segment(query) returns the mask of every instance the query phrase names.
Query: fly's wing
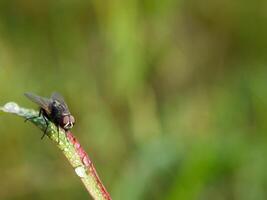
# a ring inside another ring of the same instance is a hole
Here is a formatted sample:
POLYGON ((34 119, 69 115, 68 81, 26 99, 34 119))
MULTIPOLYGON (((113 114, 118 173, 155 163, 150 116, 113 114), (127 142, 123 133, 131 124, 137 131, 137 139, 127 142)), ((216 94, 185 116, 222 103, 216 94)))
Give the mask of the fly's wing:
POLYGON ((69 110, 67 104, 66 104, 64 99, 59 93, 55 92, 54 92, 51 97, 51 99, 56 101, 60 103, 61 107, 62 106, 65 113, 69 113, 69 110))
POLYGON ((51 102, 49 99, 42 97, 39 96, 31 93, 24 93, 24 95, 32 101, 37 104, 47 112, 47 114, 50 114, 51 112, 51 108, 50 110, 49 106, 51 102))

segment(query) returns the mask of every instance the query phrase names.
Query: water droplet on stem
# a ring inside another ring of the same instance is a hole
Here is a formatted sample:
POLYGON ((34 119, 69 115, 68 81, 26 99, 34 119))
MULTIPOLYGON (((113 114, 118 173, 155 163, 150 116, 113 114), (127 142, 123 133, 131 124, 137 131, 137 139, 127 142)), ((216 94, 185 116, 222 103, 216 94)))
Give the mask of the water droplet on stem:
POLYGON ((86 170, 81 166, 77 167, 75 169, 76 174, 80 177, 82 178, 86 177, 86 170))
POLYGON ((20 109, 20 108, 17 103, 13 102, 10 102, 6 103, 2 109, 4 112, 15 113, 19 113, 20 109))

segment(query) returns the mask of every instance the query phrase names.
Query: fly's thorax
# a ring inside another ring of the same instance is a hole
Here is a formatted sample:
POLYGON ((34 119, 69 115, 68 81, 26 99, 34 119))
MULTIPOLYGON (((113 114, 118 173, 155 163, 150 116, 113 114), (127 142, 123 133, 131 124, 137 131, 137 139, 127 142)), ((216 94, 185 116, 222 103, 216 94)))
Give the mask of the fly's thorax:
POLYGON ((57 101, 53 101, 51 104, 51 114, 53 118, 58 120, 62 118, 61 117, 65 116, 66 115, 70 115, 69 111, 65 109, 63 105, 62 105, 58 102, 57 101))

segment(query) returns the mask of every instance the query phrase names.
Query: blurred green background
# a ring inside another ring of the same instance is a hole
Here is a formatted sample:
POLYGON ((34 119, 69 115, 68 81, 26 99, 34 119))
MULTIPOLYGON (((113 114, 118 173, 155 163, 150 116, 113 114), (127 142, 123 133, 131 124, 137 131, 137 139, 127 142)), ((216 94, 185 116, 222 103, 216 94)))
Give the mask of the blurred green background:
MULTIPOLYGON (((17 101, 21 106, 38 108, 23 96, 23 92, 30 91, 43 96, 49 96, 54 91, 60 92, 64 97, 77 121, 73 131, 92 159, 104 184, 114 199, 135 200, 145 199, 184 200, 267 200, 267 136, 267 90, 267 3, 263 0, 254 2, 241 0, 231 1, 194 1, 168 0, 164 1, 138 0, 91 1, 81 0, 54 1, 50 0, 0 0, 0 105, 10 101, 17 101)), ((15 116, 0 113, 0 200, 90 199, 83 186, 62 154, 47 138, 40 140, 42 132, 32 125, 15 116)))

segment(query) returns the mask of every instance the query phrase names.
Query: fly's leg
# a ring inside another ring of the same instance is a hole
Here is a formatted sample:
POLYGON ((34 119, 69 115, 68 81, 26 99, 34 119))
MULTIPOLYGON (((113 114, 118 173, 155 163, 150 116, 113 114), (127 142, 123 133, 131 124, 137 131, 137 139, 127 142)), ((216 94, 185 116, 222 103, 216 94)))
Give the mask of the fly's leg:
POLYGON ((27 118, 23 121, 26 122, 29 120, 30 120, 40 117, 38 116, 34 116, 32 117, 27 118))
POLYGON ((58 136, 58 145, 59 143, 59 125, 57 126, 58 136))
POLYGON ((40 111, 46 124, 46 127, 44 133, 41 138, 42 140, 46 134, 49 124, 48 121, 44 115, 43 116, 41 109, 40 111))
MULTIPOLYGON (((57 128, 58 134, 58 145, 59 143, 59 138, 60 140, 59 136, 59 132, 60 126, 58 124, 57 128)), ((64 129, 65 136, 68 143, 69 141, 67 137, 67 133, 64 129)))
POLYGON ((46 126, 44 133, 41 138, 42 140, 46 134, 46 133, 48 126, 49 125, 47 120, 43 113, 43 110, 41 109, 40 108, 38 116, 36 116, 30 117, 25 119, 25 123, 26 122, 29 120, 37 118, 42 116, 44 120, 45 120, 46 126))
POLYGON ((25 119, 24 122, 28 122, 26 121, 30 120, 40 117, 42 114, 42 109, 40 109, 39 112, 38 116, 36 116, 30 117, 25 119))
MULTIPOLYGON (((55 123, 57 127, 58 136, 58 140, 57 142, 59 145, 59 131, 60 127, 58 123, 55 123)), ((54 122, 56 121, 55 116, 50 120, 54 122)))

